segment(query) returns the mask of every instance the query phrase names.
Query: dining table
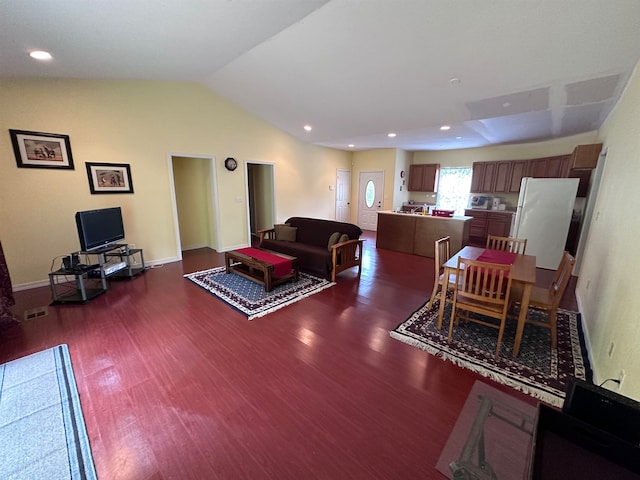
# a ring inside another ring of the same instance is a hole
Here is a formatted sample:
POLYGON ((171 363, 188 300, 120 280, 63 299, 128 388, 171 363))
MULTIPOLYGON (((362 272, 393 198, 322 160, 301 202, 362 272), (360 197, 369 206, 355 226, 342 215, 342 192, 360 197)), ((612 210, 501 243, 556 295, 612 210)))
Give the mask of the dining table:
MULTIPOLYGON (((529 305, 530 297, 532 289, 536 282, 536 257, 531 255, 519 254, 513 254, 513 261, 510 272, 512 282, 521 285, 522 289, 522 296, 513 350, 513 358, 518 356, 521 343, 529 305)), ((449 275, 454 274, 458 266, 458 258, 462 258, 475 260, 492 252, 484 247, 466 246, 455 254, 443 265, 444 271, 444 278, 449 278, 449 275)), ((445 305, 445 301, 440 302, 438 317, 438 328, 442 327, 445 305)))

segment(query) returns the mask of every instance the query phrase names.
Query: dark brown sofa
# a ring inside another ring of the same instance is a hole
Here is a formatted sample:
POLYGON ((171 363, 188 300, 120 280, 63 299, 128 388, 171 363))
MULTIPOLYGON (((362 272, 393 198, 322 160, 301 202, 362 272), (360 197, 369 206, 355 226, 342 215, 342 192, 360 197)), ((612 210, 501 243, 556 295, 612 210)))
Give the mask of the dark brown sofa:
POLYGON ((358 239, 363 232, 357 225, 329 220, 300 217, 290 217, 285 223, 295 237, 295 241, 280 239, 276 238, 276 227, 258 231, 260 238, 260 248, 274 251, 297 257, 300 270, 335 282, 336 275, 349 268, 358 266, 358 278, 361 273, 362 248, 363 240, 358 239), (328 246, 330 238, 336 232, 348 235, 348 240, 328 246))

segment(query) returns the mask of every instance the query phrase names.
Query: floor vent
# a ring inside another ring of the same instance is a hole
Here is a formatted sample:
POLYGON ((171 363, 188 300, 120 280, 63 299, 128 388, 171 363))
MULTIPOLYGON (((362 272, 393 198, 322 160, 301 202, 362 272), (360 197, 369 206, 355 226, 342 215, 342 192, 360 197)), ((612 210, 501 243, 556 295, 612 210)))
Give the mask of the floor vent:
POLYGON ((26 310, 24 313, 24 319, 25 321, 41 317, 48 315, 48 308, 47 306, 43 306, 41 307, 35 308, 30 310, 26 310))

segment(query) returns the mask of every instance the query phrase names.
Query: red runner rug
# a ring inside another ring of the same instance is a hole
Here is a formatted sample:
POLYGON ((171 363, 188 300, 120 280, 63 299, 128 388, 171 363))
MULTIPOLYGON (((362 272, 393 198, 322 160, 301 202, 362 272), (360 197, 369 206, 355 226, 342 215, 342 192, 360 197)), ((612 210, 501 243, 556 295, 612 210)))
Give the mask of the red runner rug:
POLYGON ((249 247, 236 250, 238 252, 245 255, 274 265, 274 276, 279 277, 291 273, 292 269, 292 261, 274 254, 257 249, 249 247))
POLYGON ((477 260, 480 261, 498 264, 512 265, 515 261, 517 254, 515 253, 499 250, 485 249, 482 254, 478 256, 477 260))

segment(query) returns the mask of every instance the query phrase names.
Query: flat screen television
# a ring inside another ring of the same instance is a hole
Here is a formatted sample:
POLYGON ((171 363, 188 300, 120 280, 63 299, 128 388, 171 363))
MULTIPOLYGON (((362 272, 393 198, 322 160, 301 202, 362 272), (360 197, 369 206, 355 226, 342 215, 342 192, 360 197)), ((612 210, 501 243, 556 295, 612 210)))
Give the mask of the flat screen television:
POLYGON ((120 206, 101 209, 76 212, 75 216, 79 239, 82 251, 93 251, 116 243, 124 239, 125 235, 121 210, 120 206))

